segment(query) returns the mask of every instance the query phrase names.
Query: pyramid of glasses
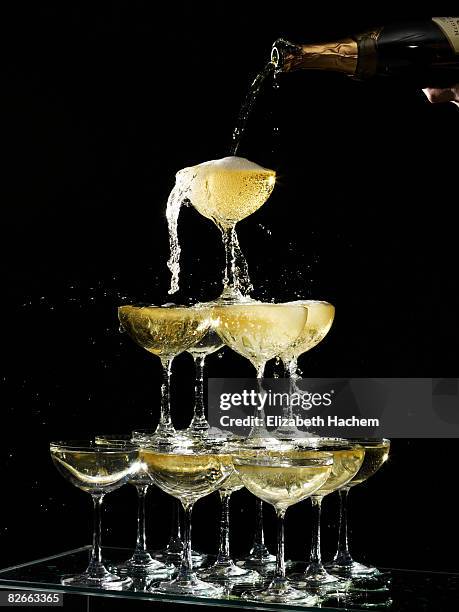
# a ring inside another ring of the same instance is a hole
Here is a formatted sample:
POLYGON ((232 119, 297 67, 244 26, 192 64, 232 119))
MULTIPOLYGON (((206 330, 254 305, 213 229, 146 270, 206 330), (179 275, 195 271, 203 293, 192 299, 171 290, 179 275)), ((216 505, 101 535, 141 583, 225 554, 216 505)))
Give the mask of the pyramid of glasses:
POLYGON ((275 358, 283 362, 285 375, 294 389, 299 377, 298 358, 321 342, 332 326, 335 307, 324 301, 302 300, 284 303, 265 303, 250 299, 238 277, 236 223, 252 213, 268 199, 275 182, 275 173, 239 158, 221 164, 209 163, 177 173, 177 177, 190 176, 193 182, 187 194, 196 209, 221 229, 226 251, 226 267, 223 293, 217 300, 188 307, 172 305, 160 306, 121 305, 118 312, 122 329, 141 347, 160 359, 163 371, 159 420, 156 429, 131 432, 123 435, 99 435, 93 441, 57 442, 51 444, 51 456, 58 470, 73 484, 92 496, 94 507, 94 544, 88 569, 80 575, 62 577, 63 584, 113 590, 131 588, 134 581, 143 580, 143 588, 159 594, 220 598, 233 592, 250 601, 285 604, 314 605, 332 593, 345 594, 354 582, 381 580, 382 575, 376 568, 355 562, 350 555, 347 528, 347 499, 350 489, 371 477, 388 459, 389 440, 346 440, 305 436, 294 427, 267 432, 262 411, 259 422, 244 440, 210 428, 206 418, 204 391, 205 359, 225 346, 251 361, 260 387, 267 362, 275 358), (137 541, 133 555, 122 564, 111 565, 102 559, 100 514, 103 496, 126 483, 134 485, 138 493, 138 518, 137 541), (313 512, 312 541, 309 563, 302 573, 284 560, 284 518, 288 507, 311 497, 313 512), (174 357, 188 351, 195 361, 195 405, 188 429, 177 431, 172 423, 170 401, 171 374, 174 357), (244 487, 256 497, 256 519, 252 548, 246 557, 234 562, 229 549, 229 504, 231 495, 244 487), (145 497, 153 484, 178 500, 169 545, 162 551, 148 551, 145 532, 145 497), (191 548, 191 515, 194 503, 218 490, 221 500, 220 541, 217 556, 211 559, 191 548), (322 564, 320 548, 320 516, 322 499, 337 490, 340 496, 338 550, 331 564, 322 564), (277 555, 273 557, 264 544, 263 521, 263 502, 273 505, 279 521, 277 555))

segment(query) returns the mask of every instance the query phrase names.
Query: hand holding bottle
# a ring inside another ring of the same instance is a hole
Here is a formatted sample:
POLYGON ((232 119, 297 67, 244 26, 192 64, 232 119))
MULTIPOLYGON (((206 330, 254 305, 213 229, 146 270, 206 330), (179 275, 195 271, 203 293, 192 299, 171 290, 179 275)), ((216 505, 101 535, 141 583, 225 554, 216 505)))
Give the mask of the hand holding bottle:
POLYGON ((431 103, 437 103, 452 102, 458 106, 459 106, 459 83, 449 88, 426 88, 422 90, 426 96, 431 103))

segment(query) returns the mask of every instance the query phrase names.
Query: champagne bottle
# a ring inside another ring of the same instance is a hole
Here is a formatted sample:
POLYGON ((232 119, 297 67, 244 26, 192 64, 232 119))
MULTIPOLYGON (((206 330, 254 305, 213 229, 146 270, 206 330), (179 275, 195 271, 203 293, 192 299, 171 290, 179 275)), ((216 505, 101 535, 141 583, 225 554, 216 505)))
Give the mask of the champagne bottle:
POLYGON ((279 73, 303 69, 330 71, 344 73, 358 79, 366 79, 376 76, 386 76, 399 77, 413 82, 420 87, 434 86, 443 87, 459 83, 459 17, 435 17, 429 20, 416 21, 389 25, 367 31, 360 34, 325 43, 307 44, 295 44, 282 39, 277 40, 272 47, 271 60, 279 73))

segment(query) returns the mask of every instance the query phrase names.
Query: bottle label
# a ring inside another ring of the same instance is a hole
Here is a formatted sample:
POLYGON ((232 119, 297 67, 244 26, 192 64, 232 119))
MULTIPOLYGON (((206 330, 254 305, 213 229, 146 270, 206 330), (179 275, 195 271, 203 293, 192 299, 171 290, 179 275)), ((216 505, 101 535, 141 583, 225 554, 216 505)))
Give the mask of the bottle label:
POLYGON ((459 17, 432 17, 433 22, 437 24, 443 32, 449 41, 455 53, 459 53, 459 17))

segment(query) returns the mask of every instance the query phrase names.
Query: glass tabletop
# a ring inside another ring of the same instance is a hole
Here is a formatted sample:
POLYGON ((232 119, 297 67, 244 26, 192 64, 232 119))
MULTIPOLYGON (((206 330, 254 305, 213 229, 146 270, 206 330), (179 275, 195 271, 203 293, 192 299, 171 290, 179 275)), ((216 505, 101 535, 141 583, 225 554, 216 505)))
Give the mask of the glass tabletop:
MULTIPOLYGON (((59 592, 107 597, 139 599, 155 601, 247 609, 266 610, 317 610, 328 611, 390 610, 394 612, 438 612, 459 609, 459 574, 393 569, 383 570, 381 580, 371 583, 354 583, 343 595, 323 598, 317 608, 302 605, 262 604, 248 601, 241 598, 241 590, 234 588, 218 599, 200 598, 185 596, 169 596, 154 594, 148 591, 150 585, 148 580, 137 580, 127 589, 110 591, 86 587, 82 588, 59 584, 62 575, 76 573, 85 569, 89 559, 90 545, 80 548, 0 570, 0 588, 19 590, 59 592)), ((104 559, 115 563, 127 559, 133 551, 120 548, 104 548, 104 559)), ((247 591, 247 586, 242 589, 247 591)))

